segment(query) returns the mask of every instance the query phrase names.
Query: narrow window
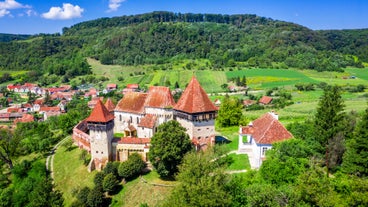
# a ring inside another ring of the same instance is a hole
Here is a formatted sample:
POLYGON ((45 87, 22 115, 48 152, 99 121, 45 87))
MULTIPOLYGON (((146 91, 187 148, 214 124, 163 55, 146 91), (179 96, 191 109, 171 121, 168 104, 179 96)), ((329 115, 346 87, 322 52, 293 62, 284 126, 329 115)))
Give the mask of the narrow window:
POLYGON ((262 147, 262 156, 265 156, 266 152, 268 149, 267 147, 262 147))

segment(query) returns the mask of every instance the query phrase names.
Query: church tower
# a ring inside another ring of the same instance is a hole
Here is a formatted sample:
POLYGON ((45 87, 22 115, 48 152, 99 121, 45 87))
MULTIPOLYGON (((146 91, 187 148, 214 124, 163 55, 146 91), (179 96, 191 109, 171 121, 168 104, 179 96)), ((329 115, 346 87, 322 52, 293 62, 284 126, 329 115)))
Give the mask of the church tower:
POLYGON ((187 87, 178 101, 174 108, 174 116, 177 121, 185 128, 187 133, 191 137, 192 143, 196 145, 198 149, 206 149, 207 146, 214 144, 215 140, 215 129, 214 127, 218 109, 210 100, 207 94, 201 86, 196 78, 193 76, 187 87))
POLYGON ((94 169, 101 170, 105 166, 107 162, 112 160, 112 145, 114 122, 114 115, 110 113, 108 109, 104 106, 100 99, 98 101, 92 112, 88 118, 86 119, 89 131, 92 158, 89 167, 89 171, 94 169))

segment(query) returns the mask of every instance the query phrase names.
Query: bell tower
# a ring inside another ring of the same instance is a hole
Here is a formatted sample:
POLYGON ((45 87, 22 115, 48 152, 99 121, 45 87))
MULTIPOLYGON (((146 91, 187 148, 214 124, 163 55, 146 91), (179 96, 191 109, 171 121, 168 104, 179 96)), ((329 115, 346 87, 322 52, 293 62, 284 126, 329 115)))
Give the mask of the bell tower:
POLYGON ((187 133, 190 137, 194 145, 199 149, 205 149, 215 143, 215 130, 214 126, 217 115, 218 108, 211 102, 207 94, 201 86, 197 79, 193 76, 191 80, 178 101, 174 108, 174 116, 177 121, 185 128, 187 133))
POLYGON ((105 166, 107 162, 112 160, 112 145, 114 122, 114 115, 112 115, 99 99, 92 112, 88 118, 86 119, 89 131, 90 140, 91 146, 91 154, 92 158, 89 167, 89 171, 94 169, 101 170, 105 166))

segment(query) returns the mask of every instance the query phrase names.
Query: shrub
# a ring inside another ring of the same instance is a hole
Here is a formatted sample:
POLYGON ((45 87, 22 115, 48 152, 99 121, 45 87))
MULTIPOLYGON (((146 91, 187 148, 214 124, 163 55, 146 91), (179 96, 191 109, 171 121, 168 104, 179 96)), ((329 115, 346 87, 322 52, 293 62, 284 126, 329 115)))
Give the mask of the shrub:
POLYGON ((138 175, 145 166, 145 162, 144 162, 139 154, 135 153, 131 155, 130 155, 127 161, 121 163, 119 166, 118 170, 119 176, 124 177, 122 178, 130 179, 138 175))

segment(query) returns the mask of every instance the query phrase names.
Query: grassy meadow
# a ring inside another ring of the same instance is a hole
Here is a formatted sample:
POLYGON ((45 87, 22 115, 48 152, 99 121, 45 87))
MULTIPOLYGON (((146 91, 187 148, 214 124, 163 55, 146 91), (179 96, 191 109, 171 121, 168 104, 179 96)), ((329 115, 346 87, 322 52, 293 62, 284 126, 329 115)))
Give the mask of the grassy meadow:
POLYGON ((70 206, 75 199, 75 191, 84 187, 87 186, 92 188, 94 184, 93 183, 93 178, 97 171, 89 172, 87 170, 87 166, 83 165, 83 161, 78 158, 82 152, 82 151, 76 147, 69 151, 63 146, 60 146, 56 151, 54 158, 54 180, 56 189, 62 191, 64 198, 64 206, 70 206))

